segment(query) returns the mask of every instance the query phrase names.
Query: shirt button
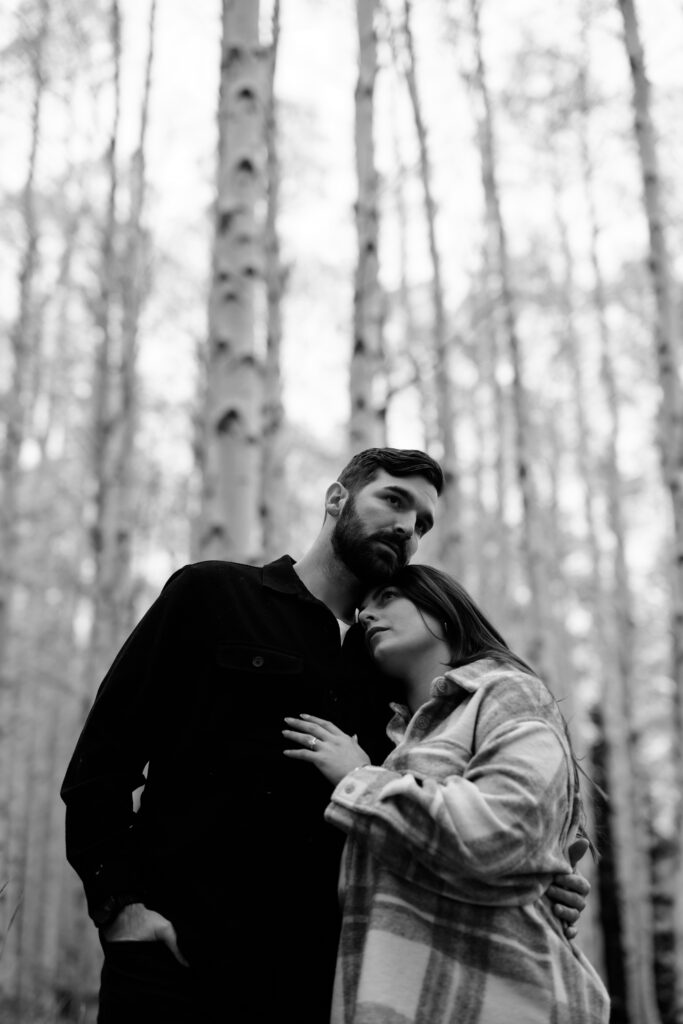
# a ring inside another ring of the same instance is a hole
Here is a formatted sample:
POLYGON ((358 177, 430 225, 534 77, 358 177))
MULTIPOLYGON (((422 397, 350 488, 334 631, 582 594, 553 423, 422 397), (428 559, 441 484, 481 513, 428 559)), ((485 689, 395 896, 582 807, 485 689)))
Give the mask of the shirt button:
POLYGON ((260 655, 256 655, 252 660, 252 665, 257 668, 263 667, 264 662, 264 658, 260 655))
POLYGON ((345 793, 350 794, 354 792, 356 787, 353 783, 349 783, 345 785, 344 790, 345 793))
POLYGON ((426 716, 418 716, 415 721, 415 726, 420 729, 425 728, 428 723, 426 716))

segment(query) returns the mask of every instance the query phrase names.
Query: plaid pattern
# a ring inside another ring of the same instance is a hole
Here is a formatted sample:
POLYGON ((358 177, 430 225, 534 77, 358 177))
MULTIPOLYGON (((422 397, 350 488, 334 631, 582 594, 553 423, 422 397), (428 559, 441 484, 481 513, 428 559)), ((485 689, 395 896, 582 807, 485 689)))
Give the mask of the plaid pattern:
POLYGON ((343 917, 332 1018, 334 1024, 604 1024, 609 1018, 609 998, 599 977, 580 951, 566 939, 544 893, 554 874, 571 870, 565 850, 577 827, 579 807, 570 752, 557 706, 539 679, 488 659, 449 672, 432 683, 431 698, 413 717, 399 704, 387 731, 396 745, 382 767, 358 768, 338 784, 325 818, 348 834, 339 886, 343 917))

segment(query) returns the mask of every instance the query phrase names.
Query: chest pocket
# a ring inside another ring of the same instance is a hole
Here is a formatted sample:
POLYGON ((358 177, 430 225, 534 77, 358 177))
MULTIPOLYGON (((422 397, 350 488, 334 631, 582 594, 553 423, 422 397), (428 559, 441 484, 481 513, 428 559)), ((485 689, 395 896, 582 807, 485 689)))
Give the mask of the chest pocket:
POLYGON ((303 670, 303 659, 291 653, 262 646, 247 644, 230 644, 219 647, 216 652, 216 659, 220 667, 229 671, 258 676, 265 678, 273 676, 277 677, 299 675, 303 670))
POLYGON ((306 676, 303 658, 294 653, 262 645, 245 643, 219 645, 214 654, 218 685, 215 695, 218 710, 231 721, 240 716, 240 729, 251 734, 260 731, 277 736, 281 741, 282 718, 286 715, 297 715, 306 705, 306 676))

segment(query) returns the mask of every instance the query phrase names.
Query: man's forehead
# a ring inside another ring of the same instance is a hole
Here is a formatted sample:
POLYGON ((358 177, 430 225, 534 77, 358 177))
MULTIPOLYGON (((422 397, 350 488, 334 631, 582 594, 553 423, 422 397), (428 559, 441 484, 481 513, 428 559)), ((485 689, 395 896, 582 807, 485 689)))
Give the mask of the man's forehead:
POLYGON ((436 488, 426 477, 418 473, 396 477, 385 470, 381 469, 373 480, 365 486, 376 489, 389 487, 409 493, 434 509, 438 499, 436 488))

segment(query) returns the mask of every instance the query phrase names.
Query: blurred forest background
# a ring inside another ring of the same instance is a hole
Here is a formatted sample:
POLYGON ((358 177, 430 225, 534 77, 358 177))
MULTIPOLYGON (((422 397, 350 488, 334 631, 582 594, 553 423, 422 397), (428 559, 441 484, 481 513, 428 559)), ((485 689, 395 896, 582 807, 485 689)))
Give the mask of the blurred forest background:
POLYGON ((683 5, 677 0, 412 0, 14 0, 5 0, 0 13, 0 1013, 3 1024, 94 1020, 100 954, 76 878, 64 860, 60 783, 81 724, 111 657, 173 569, 206 556, 255 561, 306 550, 321 522, 323 492, 352 451, 378 443, 428 449, 448 471, 440 524, 419 556, 460 575, 514 646, 541 669, 569 719, 583 767, 599 788, 585 787, 601 860, 580 863, 593 888, 578 940, 608 982, 617 1024, 683 1022, 683 690, 683 393, 681 386, 683 239, 683 5))

